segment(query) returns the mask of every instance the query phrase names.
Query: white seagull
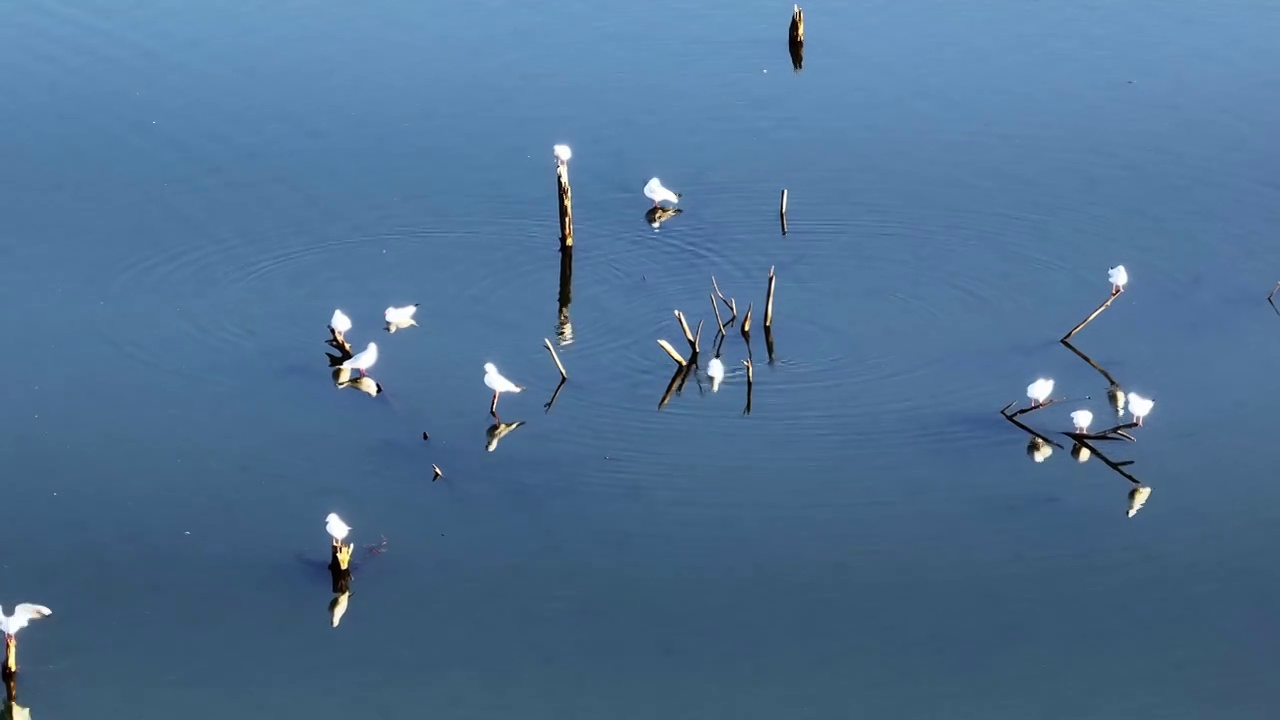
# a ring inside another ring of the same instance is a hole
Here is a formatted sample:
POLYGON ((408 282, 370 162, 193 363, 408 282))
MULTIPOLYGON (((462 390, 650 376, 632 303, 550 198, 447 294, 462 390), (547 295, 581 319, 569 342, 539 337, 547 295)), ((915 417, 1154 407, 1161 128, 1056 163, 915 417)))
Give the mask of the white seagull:
POLYGON ((570 146, 563 144, 557 144, 553 146, 553 153, 557 161, 557 164, 566 164, 572 158, 572 152, 570 146))
POLYGON ((1112 285, 1112 294, 1122 292, 1128 281, 1128 276, 1126 268, 1122 265, 1118 265, 1109 269, 1108 274, 1109 279, 1112 285))
POLYGON ((16 635, 18 631, 27 626, 31 620, 51 615, 52 611, 48 607, 36 604, 22 603, 15 606, 13 615, 5 615, 1 606, 0 609, 0 629, 9 637, 16 635))
POLYGON ((659 202, 664 200, 673 204, 677 204, 681 195, 673 192, 662 185, 658 177, 654 177, 648 181, 643 190, 645 196, 654 201, 654 207, 659 207, 659 202))
POLYGON ((485 385, 494 392, 493 398, 491 404, 491 412, 496 418, 496 407, 498 400, 500 394, 506 392, 519 393, 524 389, 514 384, 500 373, 492 362, 484 364, 485 375, 484 380, 485 385))
POLYGON ((1054 380, 1045 378, 1039 378, 1027 387, 1027 396, 1031 399, 1033 408, 1045 402, 1050 396, 1054 387, 1054 380))
POLYGON ((1154 405, 1154 400, 1141 396, 1131 391, 1128 395, 1128 401, 1129 409, 1138 425, 1142 426, 1144 417, 1150 413, 1154 405))
POLYGON ((417 325, 414 315, 420 305, 416 303, 415 304, 401 307, 389 307, 385 310, 384 317, 387 324, 385 329, 389 332, 394 332, 398 329, 417 325))
POLYGON ((716 392, 724 377, 725 370, 722 361, 717 357, 713 357, 708 363, 706 370, 707 375, 711 379, 712 387, 712 392, 716 392))
POLYGON ((1075 426, 1075 431, 1081 434, 1086 433, 1089 425, 1092 421, 1093 415, 1091 411, 1082 409, 1071 413, 1070 417, 1075 426))
POLYGON ((359 371, 360 375, 365 375, 367 370, 375 364, 378 358, 378 348, 375 342, 370 342, 365 349, 342 363, 339 367, 345 369, 353 369, 359 371))
POLYGON ((338 338, 342 338, 343 335, 352 328, 352 322, 348 316, 339 309, 335 309, 329 324, 330 327, 338 338))
POLYGON ((331 513, 326 516, 326 530, 331 536, 335 545, 341 545, 343 540, 347 537, 352 528, 345 523, 336 513, 331 513))

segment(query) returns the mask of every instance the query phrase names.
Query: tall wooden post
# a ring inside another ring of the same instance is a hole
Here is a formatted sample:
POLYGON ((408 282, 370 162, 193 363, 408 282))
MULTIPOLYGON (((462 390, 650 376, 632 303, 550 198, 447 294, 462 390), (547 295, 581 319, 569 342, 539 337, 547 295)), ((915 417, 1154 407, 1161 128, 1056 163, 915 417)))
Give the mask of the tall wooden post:
POLYGON ((561 161, 557 163, 557 177, 560 229, 560 246, 562 251, 571 250, 573 241, 572 193, 568 175, 567 162, 561 161))
POLYGON ((803 11, 798 5, 794 5, 788 35, 788 47, 794 71, 798 72, 803 68, 804 52, 804 22, 803 11))

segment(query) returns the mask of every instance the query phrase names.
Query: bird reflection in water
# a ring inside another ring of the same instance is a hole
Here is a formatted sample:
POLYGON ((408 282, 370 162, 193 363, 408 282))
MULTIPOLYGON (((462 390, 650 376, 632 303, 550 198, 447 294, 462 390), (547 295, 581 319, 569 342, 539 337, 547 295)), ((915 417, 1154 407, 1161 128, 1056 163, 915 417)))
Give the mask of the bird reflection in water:
POLYGON ((328 609, 330 617, 331 627, 337 628, 343 616, 347 610, 349 599, 351 594, 348 589, 332 598, 328 605, 328 609))
POLYGON ((1027 447, 1027 454, 1035 463, 1042 463, 1052 455, 1054 446, 1038 437, 1033 436, 1029 441, 1027 447))
POLYGON ((364 375, 352 377, 351 368, 335 368, 332 374, 336 386, 341 389, 346 388, 358 390, 372 397, 379 395, 383 390, 382 386, 371 376, 364 375))
POLYGON ((525 421, 516 421, 507 423, 499 422, 488 427, 486 431, 486 451, 491 453, 495 451, 500 440, 513 431, 525 424, 525 421))
POLYGON ((676 208, 656 206, 645 212, 645 221, 655 230, 660 229, 661 225, 673 217, 683 212, 682 208, 676 208))

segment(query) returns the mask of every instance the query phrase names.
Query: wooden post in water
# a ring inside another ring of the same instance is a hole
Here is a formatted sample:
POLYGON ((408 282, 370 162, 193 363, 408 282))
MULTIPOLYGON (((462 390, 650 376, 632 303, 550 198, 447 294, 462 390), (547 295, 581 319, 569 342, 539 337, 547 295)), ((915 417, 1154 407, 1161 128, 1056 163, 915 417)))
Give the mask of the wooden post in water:
POLYGON ((354 543, 344 545, 338 541, 334 541, 331 546, 331 560, 328 567, 331 574, 332 584, 332 592, 339 595, 348 592, 351 579, 351 573, 349 567, 354 543))
POLYGON ((781 192, 779 214, 780 212, 780 218, 781 232, 783 236, 787 236, 787 220, 786 216, 788 200, 788 190, 784 188, 781 192))
POLYGON ((772 265, 769 272, 767 288, 765 310, 763 324, 766 347, 769 362, 772 363, 774 356, 774 346, 772 332, 773 309, 776 280, 775 268, 772 265))
POLYGON ((571 154, 570 148, 566 145, 557 145, 552 149, 556 159, 556 166, 560 228, 560 246, 562 251, 573 246, 572 196, 567 167, 571 154))
POLYGON ((790 23, 788 34, 788 47, 794 71, 798 72, 802 69, 804 56, 804 19, 803 10, 797 5, 793 5, 793 13, 790 23))
POLYGON ((17 673, 16 648, 16 635, 5 634, 5 661, 2 673, 6 681, 10 678, 15 678, 17 673))
POLYGON ((751 359, 747 359, 742 361, 746 369, 747 375, 747 393, 746 404, 742 415, 750 415, 752 404, 753 380, 753 365, 751 359))

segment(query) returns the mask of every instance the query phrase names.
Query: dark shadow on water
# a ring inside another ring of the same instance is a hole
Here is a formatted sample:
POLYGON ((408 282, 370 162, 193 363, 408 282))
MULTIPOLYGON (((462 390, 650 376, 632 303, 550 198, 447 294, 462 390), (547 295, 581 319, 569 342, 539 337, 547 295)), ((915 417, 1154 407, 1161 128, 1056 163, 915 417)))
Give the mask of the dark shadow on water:
POLYGON ((683 208, 652 207, 646 212, 644 217, 646 223, 655 230, 660 229, 661 225, 676 216, 683 212, 683 208))
POLYGON ((486 452, 493 452, 497 449, 498 443, 505 437, 512 432, 525 424, 525 421, 517 421, 506 423, 500 421, 486 428, 486 452))

